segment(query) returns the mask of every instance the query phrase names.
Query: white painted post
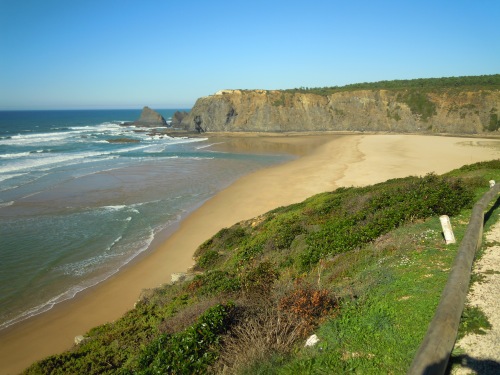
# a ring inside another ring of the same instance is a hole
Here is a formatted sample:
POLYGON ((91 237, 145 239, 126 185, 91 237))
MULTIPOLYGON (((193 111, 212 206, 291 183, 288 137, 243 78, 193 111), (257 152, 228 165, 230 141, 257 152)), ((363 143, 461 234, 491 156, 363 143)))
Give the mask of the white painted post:
POLYGON ((454 234, 452 229, 450 220, 448 216, 446 215, 442 215, 441 217, 440 215, 440 220, 442 227, 443 232, 445 239, 446 244, 452 244, 456 242, 454 234))

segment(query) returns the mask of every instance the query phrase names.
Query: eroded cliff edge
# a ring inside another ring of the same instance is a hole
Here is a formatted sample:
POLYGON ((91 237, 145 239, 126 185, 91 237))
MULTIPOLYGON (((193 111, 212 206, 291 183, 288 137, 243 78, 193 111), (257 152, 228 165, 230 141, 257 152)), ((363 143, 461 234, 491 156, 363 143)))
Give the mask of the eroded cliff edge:
POLYGON ((500 89, 495 89, 449 90, 421 91, 413 89, 403 90, 391 90, 377 89, 342 91, 326 95, 288 90, 222 90, 213 95, 199 98, 189 114, 182 120, 182 126, 187 130, 195 130, 197 122, 205 132, 279 132, 302 131, 367 131, 462 134, 499 134, 500 89))

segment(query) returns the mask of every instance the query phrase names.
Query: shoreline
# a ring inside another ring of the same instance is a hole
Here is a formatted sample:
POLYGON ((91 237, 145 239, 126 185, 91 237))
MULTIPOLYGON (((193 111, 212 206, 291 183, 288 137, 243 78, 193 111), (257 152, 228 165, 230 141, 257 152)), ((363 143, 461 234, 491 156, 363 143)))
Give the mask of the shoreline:
POLYGON ((63 302, 46 312, 0 331, 0 374, 18 373, 38 359, 70 348, 75 336, 85 334, 91 327, 115 320, 132 308, 143 290, 152 288, 170 282, 171 273, 184 272, 194 264, 192 257, 198 246, 221 229, 262 214, 277 207, 299 202, 317 193, 333 190, 342 186, 361 186, 410 175, 422 175, 432 172, 440 174, 473 162, 500 158, 500 140, 471 137, 430 137, 425 135, 367 134, 298 134, 290 135, 278 134, 274 136, 210 134, 210 139, 233 137, 237 140, 232 144, 213 144, 213 148, 233 147, 238 150, 253 149, 285 151, 299 157, 286 163, 265 168, 244 176, 208 200, 182 220, 168 238, 154 249, 140 256, 104 282, 80 293, 72 300, 63 302))

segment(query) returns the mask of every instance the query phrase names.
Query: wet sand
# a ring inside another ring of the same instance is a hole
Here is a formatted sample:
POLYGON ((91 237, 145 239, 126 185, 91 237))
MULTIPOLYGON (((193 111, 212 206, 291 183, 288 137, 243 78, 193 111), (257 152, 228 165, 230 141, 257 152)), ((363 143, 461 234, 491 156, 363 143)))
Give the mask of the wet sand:
POLYGON ((178 229, 156 248, 103 283, 80 294, 72 300, 58 305, 51 310, 0 332, 0 374, 16 374, 36 360, 70 348, 76 335, 83 334, 93 326, 114 320, 133 307, 143 289, 155 287, 169 282, 171 273, 186 271, 193 264, 192 255, 200 244, 221 229, 237 222, 257 216, 277 207, 299 202, 314 194, 335 189, 342 186, 360 186, 384 181, 390 178, 403 177, 410 175, 423 175, 430 172, 441 173, 475 162, 500 158, 500 140, 421 136, 413 135, 349 135, 323 134, 322 135, 238 136, 227 138, 212 136, 213 148, 232 150, 267 152, 275 151, 292 153, 300 157, 287 163, 263 169, 241 178, 209 200, 182 221, 178 229))

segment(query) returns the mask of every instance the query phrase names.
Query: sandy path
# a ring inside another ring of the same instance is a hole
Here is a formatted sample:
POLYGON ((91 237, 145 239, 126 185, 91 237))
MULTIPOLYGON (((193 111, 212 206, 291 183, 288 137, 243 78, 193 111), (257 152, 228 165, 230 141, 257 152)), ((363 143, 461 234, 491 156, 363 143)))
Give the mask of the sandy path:
POLYGON ((311 136, 254 137, 253 141, 244 141, 247 148, 265 145, 279 149, 299 148, 299 159, 277 166, 264 169, 243 177, 208 201, 182 222, 178 230, 153 252, 100 285, 81 294, 73 300, 59 305, 45 313, 0 332, 0 374, 11 374, 19 372, 33 361, 69 348, 75 336, 82 334, 92 327, 116 319, 133 306, 142 289, 155 287, 169 281, 172 273, 184 271, 192 265, 192 254, 200 244, 221 229, 242 220, 254 217, 279 206, 295 203, 319 192, 330 191, 341 186, 358 186, 380 182, 388 179, 410 175, 423 175, 430 172, 442 173, 469 163, 500 158, 500 140, 487 140, 407 135, 337 135, 325 134, 311 136))
POLYGON ((500 311, 499 307, 500 289, 500 217, 496 223, 486 234, 485 250, 482 257, 474 263, 473 269, 473 273, 481 275, 485 278, 480 282, 476 282, 469 293, 467 299, 467 303, 472 306, 477 306, 483 311, 492 326, 491 330, 487 330, 485 335, 470 334, 465 336, 455 344, 455 348, 459 347, 464 353, 462 357, 462 365, 453 367, 452 374, 456 375, 477 374, 500 374, 500 311))

